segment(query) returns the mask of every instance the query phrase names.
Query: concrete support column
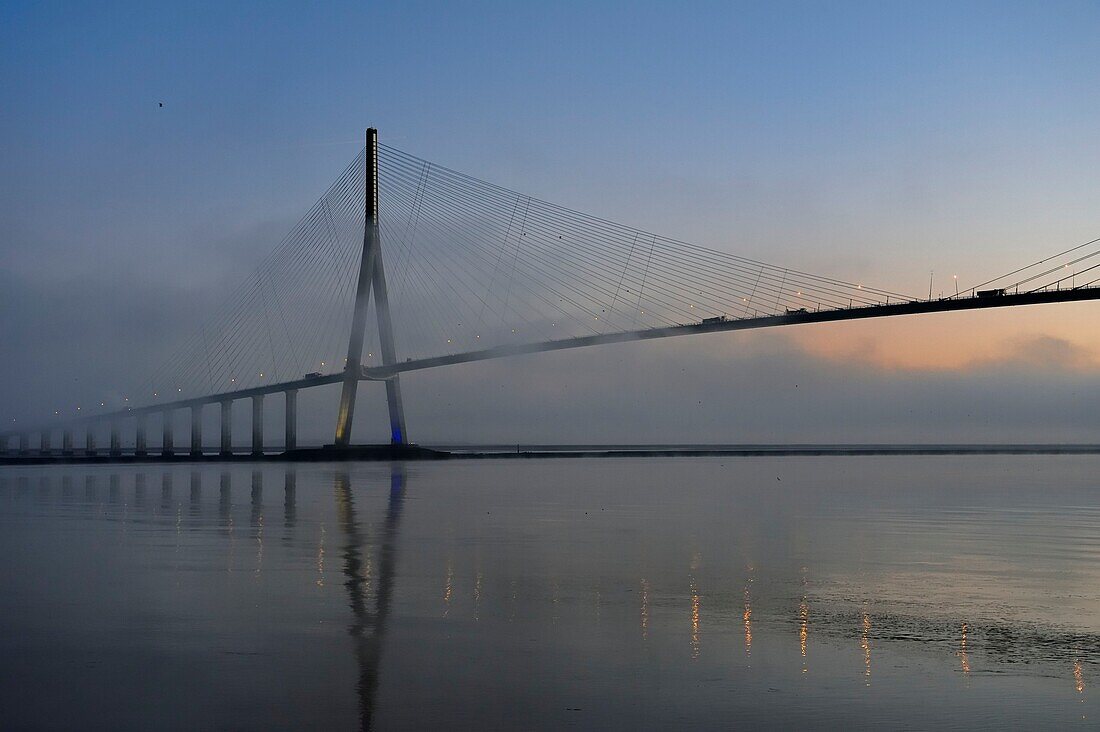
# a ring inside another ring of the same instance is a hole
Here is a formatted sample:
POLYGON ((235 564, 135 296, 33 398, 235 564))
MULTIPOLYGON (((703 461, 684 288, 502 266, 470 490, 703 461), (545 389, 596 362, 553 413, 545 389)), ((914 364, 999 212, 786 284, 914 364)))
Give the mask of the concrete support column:
POLYGON ((252 455, 263 455, 263 403, 264 395, 260 394, 252 396, 252 455))
MULTIPOLYGON (((64 428, 62 435, 62 453, 65 455, 71 455, 73 451, 72 428, 64 428)), ((6 452, 5 448, 4 452, 6 452)))
POLYGON ((220 453, 223 456, 228 456, 232 454, 232 400, 226 400, 221 402, 221 420, 220 453))
POLYGON ((143 456, 147 455, 146 417, 143 413, 136 417, 135 434, 135 455, 139 456, 143 456))
POLYGON ((112 456, 117 456, 121 455, 121 445, 119 424, 117 420, 112 420, 110 423, 110 449, 109 454, 112 456))
POLYGON ((20 433, 19 438, 19 452, 22 454, 27 454, 29 451, 29 433, 20 433))
POLYGON ((5 435, 6 436, 0 436, 0 454, 6 455, 8 452, 8 447, 9 437, 5 435))
POLYGON ((289 451, 296 449, 296 413, 297 389, 292 389, 285 392, 285 450, 289 451))
POLYGON ((51 431, 47 429, 42 431, 40 434, 40 452, 43 454, 49 454, 51 451, 51 431))
POLYGON ((94 425, 90 424, 86 427, 85 438, 85 452, 90 455, 95 454, 96 448, 95 433, 95 429, 94 425))
POLYGON ((173 436, 173 411, 167 410, 162 413, 163 432, 162 443, 162 454, 166 456, 170 456, 174 454, 173 436))
POLYGON ((190 450, 191 456, 200 456, 202 453, 202 404, 191 406, 190 450))

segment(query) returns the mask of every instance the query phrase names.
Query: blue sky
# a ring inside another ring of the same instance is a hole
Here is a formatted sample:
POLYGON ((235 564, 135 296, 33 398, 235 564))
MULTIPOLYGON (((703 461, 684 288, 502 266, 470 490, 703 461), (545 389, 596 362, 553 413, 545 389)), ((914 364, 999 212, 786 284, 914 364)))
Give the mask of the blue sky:
MULTIPOLYGON (((323 3, 5 3, 0 9, 0 272, 11 295, 3 302, 6 340, 21 352, 51 352, 49 326, 86 302, 96 314, 139 310, 147 293, 172 290, 180 300, 215 298, 244 277, 357 151, 366 125, 378 126, 385 141, 425 158, 581 210, 729 251, 912 293, 926 288, 929 269, 972 283, 1099 235, 1099 6, 1094 3, 323 3), (42 312, 53 287, 80 294, 63 314, 42 312)), ((1061 310, 1027 319, 1028 335, 1067 338, 1061 310)), ((1020 321, 992 315, 980 327, 994 334, 1019 335, 1020 321)), ((1075 309, 1073 347, 1100 349, 1075 309)), ((875 330, 876 339, 912 339, 905 325, 875 330)), ((18 378, 10 345, 0 379, 18 378)), ((964 317, 945 327, 946 337, 963 340, 964 317)), ((91 354, 112 335, 109 328, 84 349, 91 354)), ((820 337, 843 339, 858 331, 833 330, 820 337)))

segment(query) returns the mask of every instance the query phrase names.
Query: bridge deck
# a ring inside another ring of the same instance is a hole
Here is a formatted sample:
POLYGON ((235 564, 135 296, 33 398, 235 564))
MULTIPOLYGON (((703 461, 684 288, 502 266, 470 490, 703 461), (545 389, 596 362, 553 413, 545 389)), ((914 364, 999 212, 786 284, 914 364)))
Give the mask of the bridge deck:
MULTIPOLYGON (((1061 290, 1049 290, 984 297, 975 296, 836 309, 790 312, 779 314, 620 332, 525 344, 512 345, 426 358, 412 359, 387 367, 362 367, 362 378, 366 380, 383 380, 400 373, 527 354, 670 337, 816 323, 1042 304, 1100 300, 1100 286, 1061 290)), ((345 378, 341 372, 247 388, 61 421, 47 428, 104 421, 216 403, 255 396, 338 383, 345 378)), ((3 437, 15 436, 26 430, 0 432, 3 437)))
POLYGON ((982 309, 1052 303, 1084 301, 1100 299, 1100 287, 1007 294, 999 296, 950 298, 838 309, 798 312, 649 329, 579 337, 538 343, 522 344, 406 361, 391 367, 364 368, 364 376, 382 380, 391 374, 518 355, 615 343, 708 333, 766 328, 779 326, 982 309))

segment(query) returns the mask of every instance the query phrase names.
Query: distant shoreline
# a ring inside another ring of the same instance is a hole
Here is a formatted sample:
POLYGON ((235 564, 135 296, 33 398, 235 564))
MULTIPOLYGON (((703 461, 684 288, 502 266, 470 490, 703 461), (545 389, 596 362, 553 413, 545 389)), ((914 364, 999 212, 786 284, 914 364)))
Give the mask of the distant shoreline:
POLYGON ((726 445, 531 444, 446 445, 428 448, 414 445, 401 448, 384 445, 366 445, 337 449, 330 446, 306 448, 280 453, 219 455, 212 452, 201 455, 180 454, 172 455, 149 454, 144 456, 95 454, 11 455, 0 457, 0 466, 86 464, 136 464, 159 463, 377 461, 573 458, 682 457, 913 456, 984 455, 1100 455, 1100 444, 766 444, 726 445))

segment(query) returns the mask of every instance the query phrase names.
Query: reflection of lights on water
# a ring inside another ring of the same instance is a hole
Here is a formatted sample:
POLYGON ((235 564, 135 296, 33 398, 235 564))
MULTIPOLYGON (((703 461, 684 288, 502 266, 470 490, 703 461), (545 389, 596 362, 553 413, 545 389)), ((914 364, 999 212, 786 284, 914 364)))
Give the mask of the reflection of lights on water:
MULTIPOLYGON (((744 589, 744 609, 743 613, 744 637, 744 643, 746 656, 751 656, 752 636, 752 611, 750 591, 750 586, 746 585, 744 589)), ((748 580, 751 584, 752 579, 748 580)))
POLYGON ((861 633, 861 640, 860 645, 864 655, 865 675, 866 680, 865 685, 870 687, 871 667, 871 652, 870 635, 871 623, 869 615, 865 607, 862 614, 861 633))
POLYGON ((691 625, 691 632, 690 641, 692 650, 691 655, 693 660, 698 658, 700 653, 700 595, 695 576, 701 565, 701 556, 700 552, 695 552, 692 557, 690 567, 691 625))
POLYGON ((642 639, 646 640, 648 636, 649 606, 649 583, 644 577, 641 581, 641 620, 640 618, 642 639))
POLYGON ((800 652, 803 659, 802 673, 808 673, 808 668, 806 663, 807 653, 808 623, 809 610, 806 593, 807 577, 807 568, 802 566, 802 570, 801 584, 803 589, 803 593, 799 608, 799 636, 800 652))
POLYGON ((1075 658, 1073 665, 1074 686, 1077 693, 1084 694, 1085 686, 1083 675, 1083 667, 1080 659, 1075 658))
POLYGON ((256 535, 257 545, 257 549, 256 568, 254 573, 258 576, 262 571, 264 547, 263 539, 264 527, 264 517, 262 513, 258 516, 257 523, 257 531, 256 535))
POLYGON ((449 614, 450 604, 453 594, 453 582, 454 578, 453 561, 449 559, 447 563, 444 592, 443 594, 444 610, 444 618, 449 614))
POLYGON ((752 634, 752 612, 748 597, 747 588, 746 591, 746 602, 743 617, 745 636, 744 634, 745 651, 747 656, 751 656, 752 634))
POLYGON ((970 667, 968 653, 968 627, 967 623, 963 623, 961 629, 960 647, 958 654, 960 661, 961 669, 965 676, 970 674, 970 667))
POLYGON ((319 587, 324 587, 324 571, 325 549, 325 528, 323 524, 320 527, 320 539, 318 547, 317 564, 318 578, 315 583, 319 587))
POLYGON ((372 560, 371 555, 367 552, 363 561, 361 574, 363 582, 361 592, 365 598, 371 590, 372 564, 372 560))
POLYGON ((692 581, 691 588, 691 637, 692 659, 698 659, 700 651, 700 598, 697 586, 692 581))
POLYGON ((480 606, 482 582, 483 576, 480 570, 477 572, 474 589, 474 618, 477 622, 480 618, 480 606))
POLYGON ((803 659, 803 665, 802 672, 805 673, 808 671, 805 660, 807 656, 808 620, 809 611, 807 602, 805 596, 801 602, 799 608, 799 634, 800 652, 803 659))

